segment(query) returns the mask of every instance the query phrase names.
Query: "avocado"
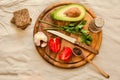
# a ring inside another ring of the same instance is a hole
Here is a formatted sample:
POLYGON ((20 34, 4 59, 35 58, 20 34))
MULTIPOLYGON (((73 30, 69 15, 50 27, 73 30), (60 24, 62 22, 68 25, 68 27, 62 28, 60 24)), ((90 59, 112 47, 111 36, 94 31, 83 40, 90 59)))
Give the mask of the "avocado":
POLYGON ((82 5, 78 4, 68 4, 70 5, 66 5, 61 7, 57 9, 52 12, 51 13, 51 17, 56 20, 66 21, 70 21, 73 22, 82 20, 85 16, 86 15, 86 11, 84 7, 82 5))

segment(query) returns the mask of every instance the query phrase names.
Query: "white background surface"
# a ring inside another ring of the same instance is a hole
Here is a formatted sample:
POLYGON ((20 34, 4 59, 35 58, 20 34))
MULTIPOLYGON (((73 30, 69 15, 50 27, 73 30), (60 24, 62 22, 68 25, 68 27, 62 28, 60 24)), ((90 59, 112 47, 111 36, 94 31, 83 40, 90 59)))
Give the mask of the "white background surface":
POLYGON ((120 80, 120 0, 77 0, 80 2, 84 2, 84 4, 88 6, 99 16, 103 17, 105 20, 105 25, 103 29, 103 39, 100 51, 100 54, 95 57, 93 61, 95 63, 102 68, 107 72, 110 74, 110 79, 105 79, 104 77, 97 73, 95 69, 89 64, 86 65, 82 67, 74 69, 63 69, 57 68, 51 65, 44 60, 42 58, 38 53, 35 48, 33 42, 33 28, 36 20, 38 16, 48 5, 53 3, 58 0, 8 0, 0 0, 0 21, 3 25, 0 24, 0 80, 40 80, 39 77, 43 80, 120 80), (11 25, 10 21, 13 16, 12 12, 24 8, 28 8, 30 15, 32 19, 32 23, 26 30, 22 30, 17 28, 12 23, 11 25), (12 4, 14 3, 15 5, 12 4))

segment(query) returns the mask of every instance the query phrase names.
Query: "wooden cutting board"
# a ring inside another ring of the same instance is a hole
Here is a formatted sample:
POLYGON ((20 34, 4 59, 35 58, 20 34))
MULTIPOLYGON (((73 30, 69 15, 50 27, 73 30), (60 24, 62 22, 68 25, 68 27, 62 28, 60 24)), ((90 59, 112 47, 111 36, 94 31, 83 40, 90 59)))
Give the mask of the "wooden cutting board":
MULTIPOLYGON (((65 62, 58 59, 58 56, 60 52, 57 53, 54 53, 49 50, 48 46, 44 48, 38 47, 36 45, 36 48, 38 52, 43 58, 44 59, 48 62, 55 66, 62 68, 74 68, 79 67, 86 64, 87 63, 83 58, 79 57, 77 57, 73 55, 72 56, 71 60, 69 62, 65 62)), ((47 32, 42 29, 50 27, 52 27, 48 25, 43 23, 40 23, 39 20, 43 20, 48 22, 51 23, 56 23, 58 25, 64 25, 70 23, 68 22, 56 21, 52 19, 51 20, 50 14, 52 11, 62 6, 70 4, 79 4, 81 3, 71 2, 60 2, 53 4, 47 7, 39 16, 35 24, 34 29, 33 36, 39 31, 43 31, 48 37, 48 39, 52 37, 58 37, 47 32)), ((94 33, 90 32, 90 33, 92 36, 93 40, 90 46, 95 49, 98 50, 99 50, 102 40, 102 31, 98 33, 94 33)), ((94 19, 95 17, 96 19, 96 16, 88 7, 84 6, 86 8, 87 12, 87 13, 84 19, 88 21, 87 22, 85 26, 84 25, 84 29, 88 30, 89 32, 88 28, 90 21, 94 19)), ((65 47, 72 47, 70 48, 76 47, 71 43, 70 43, 67 41, 63 39, 61 39, 61 49, 60 51, 65 47)), ((82 52, 87 56, 87 58, 92 60, 96 55, 94 55, 94 54, 83 49, 82 48, 82 52)), ((75 38, 79 41, 80 41, 80 37, 73 34, 69 34, 64 32, 65 31, 59 31, 65 34, 75 38)))

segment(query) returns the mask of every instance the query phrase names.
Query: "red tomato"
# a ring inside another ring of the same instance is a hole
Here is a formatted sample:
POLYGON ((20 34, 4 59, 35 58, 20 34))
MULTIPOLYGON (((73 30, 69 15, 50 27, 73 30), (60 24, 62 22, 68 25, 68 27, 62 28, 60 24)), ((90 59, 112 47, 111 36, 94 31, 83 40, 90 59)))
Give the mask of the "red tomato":
POLYGON ((49 41, 49 47, 51 50, 51 51, 56 53, 60 50, 61 44, 60 38, 56 37, 58 38, 51 38, 49 41))
POLYGON ((72 55, 72 49, 68 47, 65 47, 61 53, 59 55, 59 59, 64 61, 68 62, 72 55))

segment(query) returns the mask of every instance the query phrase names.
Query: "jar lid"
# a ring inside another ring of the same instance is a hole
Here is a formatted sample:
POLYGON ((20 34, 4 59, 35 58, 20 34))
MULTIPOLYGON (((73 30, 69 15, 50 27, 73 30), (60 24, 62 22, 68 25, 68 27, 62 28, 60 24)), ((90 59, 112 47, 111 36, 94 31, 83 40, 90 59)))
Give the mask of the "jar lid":
POLYGON ((98 28, 102 28, 104 24, 104 19, 103 19, 99 17, 97 17, 96 19, 95 17, 94 23, 98 28))

